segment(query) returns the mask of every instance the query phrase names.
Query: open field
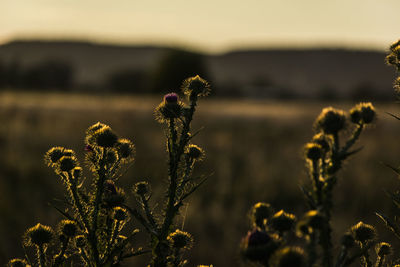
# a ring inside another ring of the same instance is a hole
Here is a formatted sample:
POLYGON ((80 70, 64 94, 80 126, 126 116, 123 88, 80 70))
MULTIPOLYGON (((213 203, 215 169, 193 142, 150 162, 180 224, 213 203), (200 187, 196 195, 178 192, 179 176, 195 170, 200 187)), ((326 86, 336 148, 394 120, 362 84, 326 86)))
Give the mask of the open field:
MULTIPOLYGON (((305 208, 299 185, 307 182, 301 147, 313 136, 312 123, 324 106, 329 105, 347 110, 353 104, 345 103, 292 102, 281 102, 246 100, 210 100, 200 101, 194 124, 194 129, 205 128, 193 141, 205 149, 207 158, 198 165, 197 173, 211 175, 207 183, 191 197, 186 214, 181 214, 185 229, 193 234, 196 241, 189 266, 202 263, 218 266, 239 266, 238 244, 248 228, 247 211, 257 201, 268 201, 278 210, 283 208, 300 216, 305 208)), ((26 228, 39 222, 53 226, 61 217, 47 202, 62 196, 62 184, 43 163, 43 155, 50 147, 58 145, 73 148, 83 160, 83 139, 85 129, 94 122, 100 121, 110 125, 120 135, 134 141, 137 151, 136 162, 119 182, 127 188, 142 179, 148 179, 152 185, 155 200, 165 191, 166 157, 162 126, 153 119, 153 109, 161 101, 161 97, 144 97, 105 95, 79 95, 0 92, 0 265, 4 264, 9 258, 22 255, 20 237, 26 228)), ((395 190, 400 184, 395 175, 380 162, 387 162, 398 166, 400 146, 398 139, 400 131, 400 123, 384 112, 400 113, 400 107, 394 103, 376 103, 379 121, 362 135, 359 145, 365 147, 360 153, 349 160, 340 174, 335 197, 333 220, 335 230, 334 237, 338 238, 350 226, 361 220, 376 225, 383 241, 389 235, 373 213, 377 210, 392 215, 393 208, 383 189, 395 190)), ((129 199, 134 204, 134 197, 129 199)))

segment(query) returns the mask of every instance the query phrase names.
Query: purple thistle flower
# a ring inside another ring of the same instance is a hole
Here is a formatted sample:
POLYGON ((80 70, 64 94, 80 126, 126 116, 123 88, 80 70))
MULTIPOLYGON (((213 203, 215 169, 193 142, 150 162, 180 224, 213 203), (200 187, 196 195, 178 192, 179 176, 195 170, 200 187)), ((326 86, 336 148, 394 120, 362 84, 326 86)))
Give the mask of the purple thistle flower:
POLYGON ((89 152, 93 152, 94 151, 92 147, 90 145, 86 145, 84 149, 84 151, 89 152))
POLYGON ((174 104, 178 102, 178 98, 179 98, 177 94, 175 93, 168 93, 170 94, 166 94, 164 97, 164 99, 165 103, 170 104, 174 104))

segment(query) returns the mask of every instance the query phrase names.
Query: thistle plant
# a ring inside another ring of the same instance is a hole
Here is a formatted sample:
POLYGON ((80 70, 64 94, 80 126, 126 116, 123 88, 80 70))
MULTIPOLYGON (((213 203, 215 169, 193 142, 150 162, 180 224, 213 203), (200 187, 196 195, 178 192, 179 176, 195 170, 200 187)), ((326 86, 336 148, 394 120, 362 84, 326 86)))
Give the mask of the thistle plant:
MULTIPOLYGON (((333 205, 333 193, 337 180, 338 173, 346 160, 361 149, 354 147, 363 130, 375 120, 376 113, 372 103, 361 103, 351 108, 348 115, 344 111, 330 107, 324 108, 314 123, 314 128, 316 132, 311 141, 304 146, 304 155, 309 176, 309 185, 302 187, 309 210, 299 219, 293 214, 282 211, 275 212, 269 203, 256 203, 251 210, 251 217, 253 228, 242 241, 241 250, 245 259, 258 263, 264 266, 347 266, 359 258, 364 266, 372 266, 368 251, 375 243, 375 229, 371 226, 361 222, 353 227, 344 236, 339 255, 334 257, 331 233, 332 229, 331 221, 333 205), (350 249, 358 245, 358 250, 349 256, 350 249), (295 246, 290 244, 296 239, 295 246)), ((379 252, 377 266, 381 266, 387 253, 379 252)))
POLYGON ((199 98, 208 95, 210 88, 205 80, 197 76, 184 81, 182 89, 188 100, 187 106, 175 92, 165 95, 162 102, 155 110, 156 119, 166 126, 166 143, 168 158, 168 188, 165 195, 165 205, 157 211, 152 205, 150 185, 145 181, 137 182, 133 187, 132 193, 139 204, 139 208, 129 205, 124 189, 117 186, 118 181, 134 161, 135 145, 129 140, 118 136, 108 125, 98 122, 87 129, 85 137, 85 161, 92 178, 87 177, 74 151, 63 147, 52 147, 45 155, 45 162, 63 182, 66 192, 66 209, 55 207, 64 217, 54 231, 50 226, 39 224, 28 229, 24 236, 24 246, 34 248, 37 256, 35 260, 27 259, 14 259, 9 262, 8 266, 65 266, 65 264, 91 266, 118 266, 125 259, 148 253, 152 255, 150 265, 155 267, 172 266, 183 266, 187 261, 183 258, 184 252, 192 247, 193 241, 192 234, 176 229, 175 220, 187 198, 205 182, 205 178, 201 179, 191 176, 196 162, 204 159, 204 150, 191 142, 196 134, 191 131, 191 124, 199 98), (150 243, 139 247, 134 241, 139 229, 127 229, 127 223, 130 219, 141 225, 150 236, 150 243))

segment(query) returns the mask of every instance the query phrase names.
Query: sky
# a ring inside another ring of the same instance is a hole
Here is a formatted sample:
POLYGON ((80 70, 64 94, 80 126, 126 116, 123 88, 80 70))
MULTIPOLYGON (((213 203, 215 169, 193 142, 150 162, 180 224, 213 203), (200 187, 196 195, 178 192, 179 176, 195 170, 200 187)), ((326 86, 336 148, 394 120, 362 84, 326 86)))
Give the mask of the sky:
POLYGON ((16 39, 70 39, 122 44, 147 44, 177 46, 217 53, 239 48, 253 48, 276 47, 280 48, 303 47, 345 47, 383 50, 400 37, 400 0, 229 0, 112 0, 0 0, 0 44, 16 39))

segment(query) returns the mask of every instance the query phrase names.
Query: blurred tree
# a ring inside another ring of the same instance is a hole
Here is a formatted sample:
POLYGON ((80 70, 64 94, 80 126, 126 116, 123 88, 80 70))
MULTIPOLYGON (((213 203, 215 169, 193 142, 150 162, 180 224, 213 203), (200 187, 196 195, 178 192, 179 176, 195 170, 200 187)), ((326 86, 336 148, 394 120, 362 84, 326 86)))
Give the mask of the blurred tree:
POLYGON ((71 65, 65 62, 57 61, 45 61, 31 67, 24 71, 22 81, 23 87, 35 89, 68 89, 72 87, 73 81, 73 69, 71 65))
POLYGON ((172 49, 167 51, 160 61, 150 78, 151 84, 151 92, 160 92, 165 93, 171 91, 176 91, 181 84, 183 80, 187 78, 192 76, 199 75, 206 80, 210 80, 204 61, 204 56, 198 53, 191 52, 182 50, 172 49))
POLYGON ((146 82, 147 74, 145 71, 129 69, 121 70, 115 72, 110 75, 107 81, 107 87, 114 92, 129 93, 145 93, 147 88, 146 82))

